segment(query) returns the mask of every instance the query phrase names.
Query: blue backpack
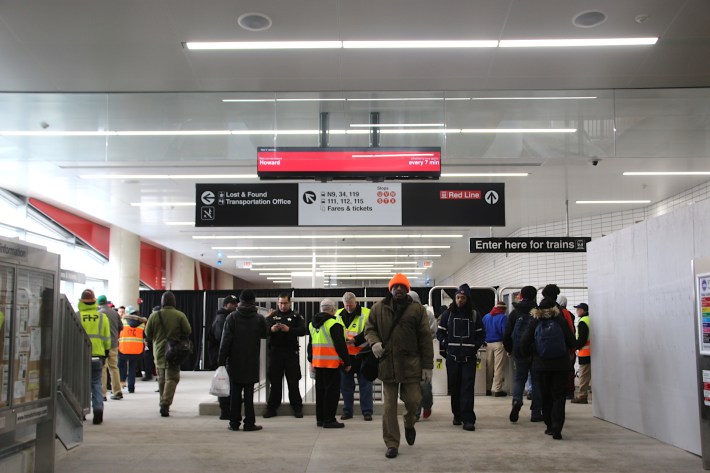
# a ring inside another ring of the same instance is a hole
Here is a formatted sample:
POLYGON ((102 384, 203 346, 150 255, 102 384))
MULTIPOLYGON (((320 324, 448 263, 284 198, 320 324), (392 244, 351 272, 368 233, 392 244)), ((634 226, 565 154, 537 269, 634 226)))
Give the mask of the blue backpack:
POLYGON ((523 335, 527 330, 529 326, 532 319, 532 316, 528 314, 522 314, 516 321, 512 332, 513 350, 521 348, 521 340, 523 335))
POLYGON ((541 319, 535 330, 534 334, 536 350, 539 357, 545 359, 559 358, 567 353, 567 349, 563 331, 559 323, 553 319, 541 319))

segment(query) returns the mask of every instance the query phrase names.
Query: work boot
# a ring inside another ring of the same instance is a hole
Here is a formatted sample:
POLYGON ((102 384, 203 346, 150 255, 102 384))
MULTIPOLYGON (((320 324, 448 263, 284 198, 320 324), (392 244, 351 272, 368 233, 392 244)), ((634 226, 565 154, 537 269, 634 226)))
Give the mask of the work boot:
POLYGON ((94 411, 93 419, 92 423, 95 425, 98 425, 102 423, 103 421, 103 411, 94 411))
POLYGON ((169 406, 165 405, 161 405, 160 408, 160 415, 163 417, 169 417, 169 406))
POLYGON ((271 418, 277 416, 277 413, 275 409, 267 408, 264 412, 262 417, 265 418, 271 418))
POLYGON ((415 443, 416 435, 416 431, 414 427, 405 427, 405 438, 408 445, 412 445, 415 443))
POLYGON ((588 404, 588 400, 586 396, 584 397, 579 397, 571 400, 570 402, 574 404, 588 404))

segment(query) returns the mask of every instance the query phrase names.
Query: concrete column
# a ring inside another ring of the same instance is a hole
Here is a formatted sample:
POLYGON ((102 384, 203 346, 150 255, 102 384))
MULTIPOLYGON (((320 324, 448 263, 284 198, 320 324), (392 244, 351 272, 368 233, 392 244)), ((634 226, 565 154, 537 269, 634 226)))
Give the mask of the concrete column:
POLYGON ((234 289, 234 278, 232 275, 220 270, 216 270, 215 288, 219 290, 230 290, 234 289))
POLYGON ((171 284, 170 289, 175 290, 195 290, 195 260, 185 255, 173 251, 172 253, 171 276, 171 284))
POLYGON ((137 306, 137 301, 139 294, 140 260, 140 237, 137 235, 115 226, 111 226, 110 231, 108 292, 107 296, 116 306, 125 305, 137 306))

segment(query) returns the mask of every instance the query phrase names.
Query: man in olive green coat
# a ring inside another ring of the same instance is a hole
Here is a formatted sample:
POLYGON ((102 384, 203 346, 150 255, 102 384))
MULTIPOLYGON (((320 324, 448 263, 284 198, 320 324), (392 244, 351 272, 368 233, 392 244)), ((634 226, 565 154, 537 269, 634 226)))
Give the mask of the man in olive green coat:
POLYGON ((145 336, 153 341, 153 352, 156 369, 159 377, 160 407, 160 414, 164 417, 169 417, 169 408, 172 403, 176 388, 180 380, 180 365, 175 365, 167 362, 165 358, 167 339, 179 339, 181 335, 191 335, 191 327, 185 314, 175 308, 176 303, 175 296, 170 290, 162 294, 160 310, 152 313, 145 328, 145 336))
POLYGON ((365 329, 365 338, 372 348, 373 354, 379 359, 378 374, 383 384, 384 403, 383 426, 383 438, 387 448, 385 456, 394 459, 398 454, 400 439, 400 431, 397 416, 397 403, 398 393, 405 405, 406 411, 404 416, 405 438, 409 445, 413 445, 416 437, 415 424, 417 411, 421 400, 420 381, 431 382, 433 370, 433 348, 427 313, 420 303, 414 303, 408 294, 410 287, 408 279, 402 273, 397 273, 390 281, 388 286, 390 294, 372 307, 365 329))

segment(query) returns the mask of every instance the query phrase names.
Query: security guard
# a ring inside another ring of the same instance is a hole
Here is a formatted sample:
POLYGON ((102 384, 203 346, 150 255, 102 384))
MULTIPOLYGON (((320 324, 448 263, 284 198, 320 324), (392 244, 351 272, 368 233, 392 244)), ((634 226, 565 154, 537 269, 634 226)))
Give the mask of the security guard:
POLYGON ((91 384, 92 398, 93 424, 101 424, 103 420, 103 410, 102 373, 104 361, 111 347, 111 342, 110 323, 106 315, 98 311, 95 294, 91 289, 87 289, 82 292, 80 300, 78 304, 79 310, 79 315, 83 327, 90 339, 92 344, 91 384))
POLYGON ((263 417, 268 418, 276 416, 282 400, 282 380, 285 375, 288 388, 289 400, 290 405, 296 418, 303 418, 303 403, 299 388, 299 380, 301 379, 300 360, 299 354, 300 348, 298 338, 306 334, 305 320, 301 315, 291 309, 291 294, 283 293, 278 296, 277 305, 277 310, 270 311, 266 318, 269 329, 268 375, 270 384, 270 391, 263 417))
MULTIPOLYGON (((338 310, 335 319, 345 327, 345 337, 350 358, 351 365, 356 366, 356 356, 367 344, 364 334, 365 325, 370 313, 369 309, 362 307, 358 304, 356 294, 347 291, 343 296, 344 308, 338 310)), ((347 420, 353 418, 354 406, 355 376, 357 369, 348 372, 340 371, 341 380, 340 387, 344 405, 341 420, 347 420)), ((371 421, 373 410, 373 391, 372 382, 357 374, 360 396, 360 408, 365 421, 371 421)))

